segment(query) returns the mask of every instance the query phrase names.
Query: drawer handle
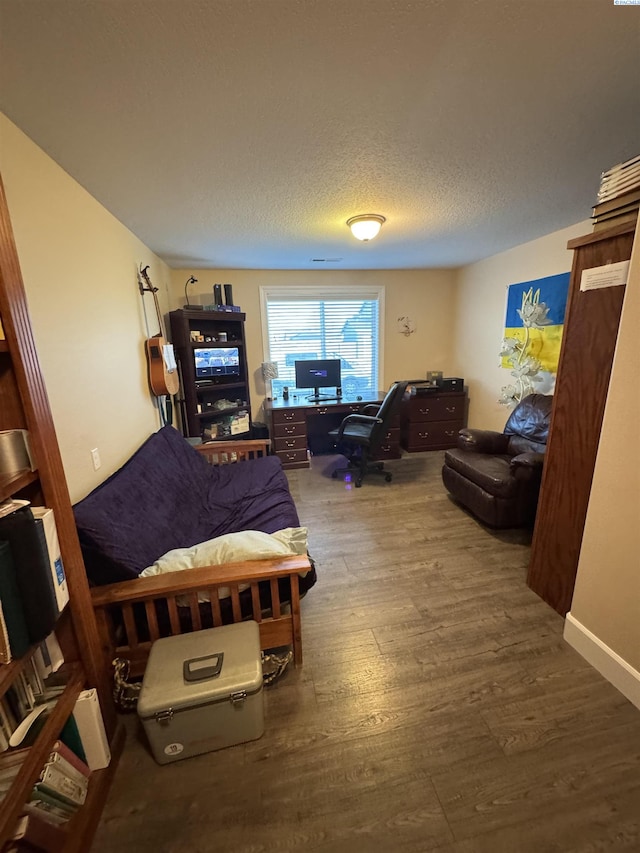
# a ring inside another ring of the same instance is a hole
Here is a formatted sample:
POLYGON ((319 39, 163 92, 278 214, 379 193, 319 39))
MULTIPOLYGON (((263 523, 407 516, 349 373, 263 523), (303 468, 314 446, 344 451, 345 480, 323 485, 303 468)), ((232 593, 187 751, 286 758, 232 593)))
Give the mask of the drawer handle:
POLYGON ((290 461, 295 461, 295 457, 296 458, 294 453, 289 453, 285 454, 286 459, 290 461))
POLYGON ((449 413, 454 413, 457 411, 457 407, 456 406, 452 406, 450 407, 446 407, 446 411, 449 413))
POLYGON ((453 437, 456 434, 455 431, 451 430, 452 431, 445 430, 445 435, 449 437, 453 437))
POLYGON ((316 413, 322 415, 323 415, 327 414, 328 410, 326 407, 324 408, 320 408, 316 410, 316 413))
POLYGON ((286 444, 286 446, 291 448, 295 447, 295 441, 287 441, 286 444))
POLYGON ((420 408, 419 411, 422 414, 427 414, 430 412, 430 408, 420 408))
POLYGON ((294 434, 296 430, 295 427, 285 427, 285 433, 289 435, 294 434))
POLYGON ((429 437, 429 433, 427 432, 419 432, 418 435, 421 438, 425 438, 429 437))
POLYGON ((290 412, 292 413, 285 413, 283 414, 283 418, 286 420, 293 420, 294 418, 294 413, 290 412))

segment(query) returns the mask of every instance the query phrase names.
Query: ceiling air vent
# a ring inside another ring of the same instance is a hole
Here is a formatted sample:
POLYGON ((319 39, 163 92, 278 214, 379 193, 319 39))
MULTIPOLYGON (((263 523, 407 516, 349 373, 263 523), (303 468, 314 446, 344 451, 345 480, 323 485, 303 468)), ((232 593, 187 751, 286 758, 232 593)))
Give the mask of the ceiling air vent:
POLYGON ((342 258, 312 258, 311 261, 313 263, 337 263, 342 261, 342 258))

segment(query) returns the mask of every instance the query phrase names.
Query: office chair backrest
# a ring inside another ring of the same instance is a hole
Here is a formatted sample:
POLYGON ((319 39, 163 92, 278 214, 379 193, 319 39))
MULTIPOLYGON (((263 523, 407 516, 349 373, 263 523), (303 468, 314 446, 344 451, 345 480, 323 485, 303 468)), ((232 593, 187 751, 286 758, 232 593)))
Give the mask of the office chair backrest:
POLYGON ((399 382, 394 382, 387 393, 377 413, 377 417, 381 420, 380 424, 376 425, 372 431, 371 438, 371 446, 373 450, 381 442, 398 410, 404 396, 408 383, 406 380, 399 382))

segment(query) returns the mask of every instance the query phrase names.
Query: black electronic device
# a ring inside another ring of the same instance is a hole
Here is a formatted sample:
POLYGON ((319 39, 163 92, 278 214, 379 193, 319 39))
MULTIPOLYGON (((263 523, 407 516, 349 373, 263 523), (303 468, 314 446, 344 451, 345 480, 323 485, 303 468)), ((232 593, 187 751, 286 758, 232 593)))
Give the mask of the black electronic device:
POLYGON ((314 388, 314 393, 306 398, 311 402, 319 402, 337 399, 337 395, 320 395, 320 389, 341 387, 341 359, 309 359, 307 360, 295 361, 295 380, 297 389, 314 388))
POLYGON ((452 377, 446 378, 446 377, 441 380, 440 391, 462 391, 464 387, 464 379, 456 377, 452 377))
POLYGON ((236 381, 240 374, 239 347, 199 347, 194 349, 194 356, 196 380, 212 380, 225 377, 227 381, 236 381))

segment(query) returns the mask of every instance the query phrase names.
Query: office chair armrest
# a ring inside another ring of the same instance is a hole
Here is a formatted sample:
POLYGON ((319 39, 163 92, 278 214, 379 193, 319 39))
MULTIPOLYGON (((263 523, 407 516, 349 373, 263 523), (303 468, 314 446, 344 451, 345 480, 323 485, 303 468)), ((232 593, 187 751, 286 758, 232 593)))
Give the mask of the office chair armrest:
POLYGON ((356 423, 361 424, 370 425, 372 426, 377 423, 382 423, 382 420, 377 417, 357 413, 346 416, 340 425, 337 435, 337 440, 341 440, 345 429, 348 425, 356 423))
POLYGON ((370 416, 374 416, 379 411, 380 405, 376 403, 372 403, 364 406, 359 414, 370 416))

